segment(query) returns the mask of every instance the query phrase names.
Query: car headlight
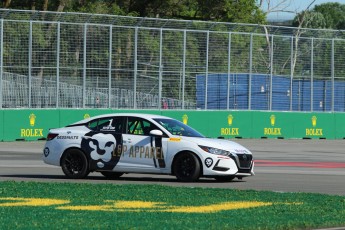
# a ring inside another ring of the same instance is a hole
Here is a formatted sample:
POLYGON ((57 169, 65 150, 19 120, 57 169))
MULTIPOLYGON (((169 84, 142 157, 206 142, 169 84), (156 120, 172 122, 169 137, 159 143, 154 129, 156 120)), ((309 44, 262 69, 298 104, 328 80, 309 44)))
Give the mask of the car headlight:
POLYGON ((224 150, 211 147, 203 146, 199 145, 200 148, 209 153, 217 155, 230 156, 231 156, 231 152, 224 150))

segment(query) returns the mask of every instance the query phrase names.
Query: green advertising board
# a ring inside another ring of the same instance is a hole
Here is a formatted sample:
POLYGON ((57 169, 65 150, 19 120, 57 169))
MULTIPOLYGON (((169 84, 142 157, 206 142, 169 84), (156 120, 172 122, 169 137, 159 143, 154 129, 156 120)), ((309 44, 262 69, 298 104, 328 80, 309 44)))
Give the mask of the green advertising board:
POLYGON ((338 139, 345 139, 345 113, 336 113, 334 114, 335 126, 335 138, 338 139))
POLYGON ((179 111, 163 110, 162 112, 161 110, 161 115, 173 118, 182 122, 195 129, 201 133, 206 136, 209 136, 210 125, 210 114, 206 111, 179 111))
POLYGON ((3 110, 0 110, 0 141, 3 141, 4 135, 3 137, 4 133, 4 127, 3 114, 3 110))
POLYGON ((209 130, 212 137, 221 137, 226 139, 237 138, 250 138, 252 135, 252 113, 248 111, 221 111, 219 112, 214 112, 210 113, 212 128, 209 130))
POLYGON ((282 112, 252 112, 252 134, 251 138, 293 138, 293 119, 294 115, 290 113, 282 112))
POLYGON ((59 123, 59 115, 56 110, 3 110, 3 124, 4 134, 3 139, 4 141, 25 140, 35 140, 44 139, 48 133, 50 128, 58 127, 59 123))
POLYGON ((111 111, 110 110, 98 109, 60 109, 62 110, 57 110, 59 114, 59 126, 57 127, 62 127, 79 121, 85 119, 99 115, 104 114, 111 113, 111 111))
POLYGON ((44 139, 48 133, 49 129, 61 127, 68 125, 86 118, 92 117, 103 114, 118 113, 141 113, 156 114, 174 118, 194 128, 207 137, 231 139, 232 138, 278 138, 339 139, 345 139, 345 113, 325 113, 281 112, 253 111, 230 111, 180 110, 125 110, 103 109, 50 109, 44 110, 36 109, 20 109, 16 110, 0 110, 0 141, 30 140, 37 140, 44 139))
POLYGON ((250 138, 251 134, 251 112, 247 111, 209 111, 162 111, 162 115, 174 118, 181 121, 186 124, 196 129, 201 133, 209 137, 220 137, 228 139, 233 138, 250 138))
POLYGON ((293 113, 294 117, 294 121, 293 125, 294 129, 294 133, 293 137, 296 138, 319 139, 335 139, 335 120, 334 113, 293 113))

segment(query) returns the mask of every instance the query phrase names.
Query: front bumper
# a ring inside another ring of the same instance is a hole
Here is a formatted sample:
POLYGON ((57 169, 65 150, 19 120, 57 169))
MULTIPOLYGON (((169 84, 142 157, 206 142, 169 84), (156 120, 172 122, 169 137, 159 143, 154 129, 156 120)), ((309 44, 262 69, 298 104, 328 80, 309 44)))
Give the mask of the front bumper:
POLYGON ((210 167, 210 156, 203 161, 205 162, 203 171, 204 176, 230 176, 232 175, 239 178, 244 177, 251 176, 255 175, 254 170, 254 164, 252 155, 248 154, 236 154, 238 155, 226 156, 213 156, 212 159, 214 163, 210 167), (205 163, 208 162, 208 164, 205 163))

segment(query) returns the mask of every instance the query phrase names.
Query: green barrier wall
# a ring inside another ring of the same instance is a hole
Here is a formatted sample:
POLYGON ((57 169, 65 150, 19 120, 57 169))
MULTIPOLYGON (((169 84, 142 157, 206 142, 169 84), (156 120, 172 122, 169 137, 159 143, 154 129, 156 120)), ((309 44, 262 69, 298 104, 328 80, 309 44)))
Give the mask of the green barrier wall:
POLYGON ((335 115, 334 113, 335 127, 335 138, 338 139, 345 139, 345 114, 341 113, 336 113, 335 115))
POLYGON ((4 129, 3 125, 4 127, 3 113, 4 112, 0 110, 0 140, 3 140, 4 129))
POLYGON ((59 114, 57 110, 3 110, 3 121, 2 125, 3 129, 3 134, 2 141, 27 140, 35 140, 44 139, 48 132, 49 128, 58 127, 59 125, 59 114))
POLYGON ((251 138, 252 117, 252 113, 248 111, 239 112, 239 111, 230 112, 228 111, 166 111, 162 111, 162 115, 171 117, 180 120, 207 136, 212 137, 237 138, 251 138))
POLYGON ((183 122, 209 137, 220 137, 228 139, 235 138, 280 138, 341 139, 345 139, 345 113, 307 113, 285 112, 242 111, 198 111, 148 110, 125 110, 103 109, 73 109, 23 110, 20 109, 16 110, 0 110, 0 141, 31 140, 37 140, 44 139, 51 128, 55 128, 62 127, 86 118, 102 114, 113 113, 143 113, 158 114, 174 118, 183 122))
POLYGON ((335 117, 333 113, 306 113, 304 114, 300 113, 295 116, 296 121, 294 125, 294 137, 299 138, 319 138, 334 139, 336 131, 335 121, 335 117))

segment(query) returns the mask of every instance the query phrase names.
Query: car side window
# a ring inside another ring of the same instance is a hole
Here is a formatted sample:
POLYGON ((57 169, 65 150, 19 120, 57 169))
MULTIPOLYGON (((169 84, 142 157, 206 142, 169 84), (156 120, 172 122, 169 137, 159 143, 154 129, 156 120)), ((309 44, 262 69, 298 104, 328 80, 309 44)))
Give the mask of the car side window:
POLYGON ((155 125, 148 121, 144 119, 140 118, 132 117, 128 117, 127 133, 129 134, 140 135, 144 135, 148 136, 149 135, 151 130, 156 129, 158 129, 155 125))

